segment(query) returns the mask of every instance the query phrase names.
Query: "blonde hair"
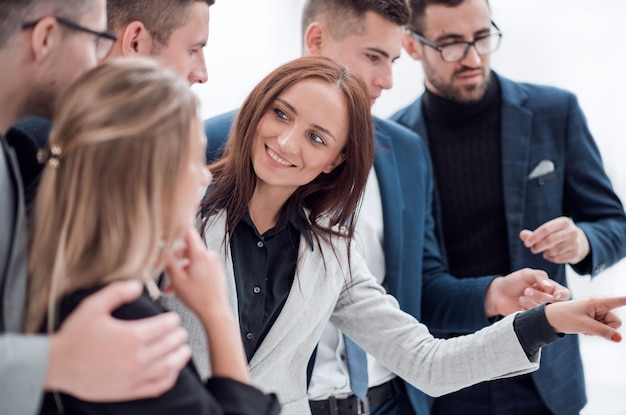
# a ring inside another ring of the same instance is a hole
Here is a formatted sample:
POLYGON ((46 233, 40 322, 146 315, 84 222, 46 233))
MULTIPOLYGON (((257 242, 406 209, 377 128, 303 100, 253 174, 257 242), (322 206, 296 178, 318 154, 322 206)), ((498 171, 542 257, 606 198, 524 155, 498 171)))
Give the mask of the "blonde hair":
POLYGON ((185 165, 191 155, 191 138, 199 123, 198 104, 187 83, 146 58, 124 58, 109 61, 83 75, 68 91, 60 103, 50 139, 50 148, 56 150, 43 174, 37 198, 29 261, 29 296, 25 329, 29 332, 39 331, 47 312, 49 332, 54 326, 54 312, 61 297, 69 292, 121 279, 137 278, 149 282, 159 273, 175 235, 172 202, 185 165))

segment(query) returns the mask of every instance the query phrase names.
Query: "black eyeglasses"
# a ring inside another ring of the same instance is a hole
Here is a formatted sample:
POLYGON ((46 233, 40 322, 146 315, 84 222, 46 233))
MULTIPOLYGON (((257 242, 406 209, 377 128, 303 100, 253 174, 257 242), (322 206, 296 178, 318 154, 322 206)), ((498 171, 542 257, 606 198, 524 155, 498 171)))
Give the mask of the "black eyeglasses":
POLYGON ((491 21, 491 25, 496 29, 496 31, 477 38, 470 42, 458 41, 442 45, 437 45, 429 41, 415 31, 408 30, 415 39, 421 43, 434 49, 440 52, 443 61, 448 62, 457 62, 465 58, 471 46, 473 46, 479 55, 487 55, 499 49, 502 33, 495 22, 491 21))
MULTIPOLYGON (((114 43, 117 41, 117 37, 113 33, 107 32, 101 32, 90 29, 65 18, 54 16, 54 18, 59 24, 71 29, 74 30, 90 34, 96 36, 96 51, 97 59, 100 60, 104 59, 110 51, 114 43)), ((24 23, 22 26, 23 30, 34 28, 42 19, 37 19, 39 20, 24 23)))

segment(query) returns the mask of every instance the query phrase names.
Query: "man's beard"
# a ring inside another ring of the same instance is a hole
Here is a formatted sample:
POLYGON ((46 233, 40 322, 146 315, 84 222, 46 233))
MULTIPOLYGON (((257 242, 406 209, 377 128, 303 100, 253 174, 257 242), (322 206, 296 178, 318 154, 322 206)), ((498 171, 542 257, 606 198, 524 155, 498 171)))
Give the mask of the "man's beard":
MULTIPOLYGON (((426 78, 437 91, 431 91, 450 101, 462 104, 468 104, 480 101, 485 94, 488 84, 490 74, 488 71, 482 83, 472 85, 458 86, 453 83, 456 77, 464 72, 471 70, 469 69, 463 69, 454 73, 449 80, 445 80, 441 75, 426 62, 423 62, 424 73, 426 78)), ((476 69, 470 69, 473 71, 476 69)))

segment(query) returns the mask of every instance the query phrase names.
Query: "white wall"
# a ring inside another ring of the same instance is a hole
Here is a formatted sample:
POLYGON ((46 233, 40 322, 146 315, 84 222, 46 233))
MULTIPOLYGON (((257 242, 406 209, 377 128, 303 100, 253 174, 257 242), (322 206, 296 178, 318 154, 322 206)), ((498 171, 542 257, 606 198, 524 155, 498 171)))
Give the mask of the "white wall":
MULTIPOLYGON (((504 34, 500 50, 493 55, 493 68, 511 79, 552 85, 568 89, 576 93, 598 144, 608 173, 622 201, 626 196, 626 164, 623 160, 626 150, 626 0, 491 0, 494 19, 504 34)), ((252 87, 265 75, 277 66, 300 55, 300 13, 303 0, 218 0, 211 10, 210 39, 206 50, 209 75, 209 83, 193 88, 201 98, 203 116, 208 117, 238 107, 252 87)), ((626 415, 626 343, 617 345, 598 339, 581 336, 581 341, 590 401, 583 415, 626 415)), ((394 67, 395 88, 384 93, 373 109, 374 114, 385 117, 415 99, 423 89, 420 65, 404 54, 394 67)), ((588 277, 570 276, 572 290, 576 297, 616 295, 626 295, 626 262, 622 261, 591 282, 588 277)), ((619 314, 626 320, 626 312, 622 309, 619 314)))

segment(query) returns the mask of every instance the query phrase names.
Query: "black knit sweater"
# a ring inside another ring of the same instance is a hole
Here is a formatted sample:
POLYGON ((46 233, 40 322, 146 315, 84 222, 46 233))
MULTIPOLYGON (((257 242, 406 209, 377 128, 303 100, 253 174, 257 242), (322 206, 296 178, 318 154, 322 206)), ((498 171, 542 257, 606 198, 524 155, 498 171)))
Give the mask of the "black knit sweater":
POLYGON ((503 194, 501 152, 501 95, 497 80, 492 76, 485 95, 480 101, 468 104, 455 103, 426 91, 424 98, 424 111, 439 200, 443 216, 437 219, 442 229, 450 273, 458 277, 468 277, 492 274, 506 274, 510 272, 507 234, 503 194))

